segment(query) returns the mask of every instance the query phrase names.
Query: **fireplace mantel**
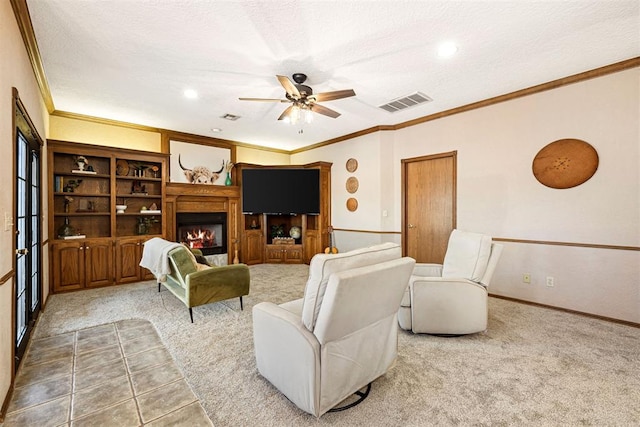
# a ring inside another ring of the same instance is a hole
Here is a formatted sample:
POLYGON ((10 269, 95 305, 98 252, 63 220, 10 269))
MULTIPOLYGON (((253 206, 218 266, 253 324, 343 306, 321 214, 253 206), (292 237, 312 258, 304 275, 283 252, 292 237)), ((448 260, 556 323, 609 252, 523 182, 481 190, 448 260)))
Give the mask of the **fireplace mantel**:
POLYGON ((166 183, 166 197, 176 196, 175 197, 185 195, 207 197, 224 197, 228 198, 231 197, 238 198, 240 195, 240 187, 236 186, 207 185, 197 184, 174 183, 166 183))
POLYGON ((165 192, 166 196, 165 208, 166 216, 166 238, 171 241, 176 241, 176 214, 192 212, 227 212, 227 234, 229 254, 229 263, 232 262, 234 251, 238 248, 239 242, 238 230, 240 210, 240 186, 203 185, 176 183, 167 183, 165 192))

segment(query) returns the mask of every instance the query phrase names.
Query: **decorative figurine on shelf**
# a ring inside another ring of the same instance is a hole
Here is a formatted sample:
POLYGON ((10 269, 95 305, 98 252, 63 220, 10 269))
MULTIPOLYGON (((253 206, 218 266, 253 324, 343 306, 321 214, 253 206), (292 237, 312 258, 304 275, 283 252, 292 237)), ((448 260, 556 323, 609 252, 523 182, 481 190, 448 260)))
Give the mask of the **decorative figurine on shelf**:
POLYGON ((70 211, 70 205, 73 200, 73 198, 69 196, 64 196, 64 212, 67 213, 70 211))
POLYGON ((141 181, 133 181, 132 185, 132 189, 131 193, 134 194, 147 194, 146 191, 146 186, 141 183, 141 181))
POLYGON ((158 178, 159 167, 154 165, 150 167, 150 168, 153 174, 153 178, 158 178))
POLYGON ((76 187, 77 188, 82 182, 81 178, 77 180, 70 180, 68 181, 63 189, 63 192, 73 193, 76 187))
POLYGON ((79 171, 85 171, 85 166, 87 166, 89 162, 85 156, 76 156, 75 159, 74 159, 79 171))

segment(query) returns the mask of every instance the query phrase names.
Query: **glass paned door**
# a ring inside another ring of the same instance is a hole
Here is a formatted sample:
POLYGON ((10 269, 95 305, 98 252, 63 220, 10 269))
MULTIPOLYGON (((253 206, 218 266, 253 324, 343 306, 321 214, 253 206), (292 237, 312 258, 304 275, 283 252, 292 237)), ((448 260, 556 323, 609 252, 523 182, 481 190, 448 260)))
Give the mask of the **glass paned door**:
POLYGON ((40 151, 38 141, 29 141, 18 128, 16 142, 16 228, 15 242, 16 254, 16 272, 15 345, 16 370, 25 351, 28 339, 41 305, 41 201, 40 151))

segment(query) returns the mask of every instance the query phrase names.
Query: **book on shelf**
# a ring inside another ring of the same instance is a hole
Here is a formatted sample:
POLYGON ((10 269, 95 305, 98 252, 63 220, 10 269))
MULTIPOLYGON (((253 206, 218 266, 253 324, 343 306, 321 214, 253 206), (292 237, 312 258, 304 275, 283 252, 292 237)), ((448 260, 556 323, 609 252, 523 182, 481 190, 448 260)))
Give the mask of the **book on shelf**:
POLYGON ((96 171, 78 170, 72 170, 71 172, 75 174, 94 175, 98 173, 96 171))
POLYGON ((82 234, 78 234, 80 235, 61 236, 60 237, 61 239, 66 240, 81 239, 86 238, 86 235, 82 234))
POLYGON ((54 192, 62 192, 62 190, 64 187, 64 178, 61 176, 57 176, 57 174, 54 178, 54 192))

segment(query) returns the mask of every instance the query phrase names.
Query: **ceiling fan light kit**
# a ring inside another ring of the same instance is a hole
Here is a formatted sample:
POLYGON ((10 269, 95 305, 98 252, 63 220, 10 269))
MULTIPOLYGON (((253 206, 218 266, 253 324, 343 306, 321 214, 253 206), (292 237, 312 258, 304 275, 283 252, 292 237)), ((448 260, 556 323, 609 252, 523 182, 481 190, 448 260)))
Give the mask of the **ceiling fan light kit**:
POLYGON ((335 100, 355 96, 355 92, 351 89, 320 93, 314 95, 311 87, 304 84, 307 78, 306 74, 300 73, 295 73, 292 75, 293 83, 288 77, 280 75, 275 76, 285 90, 285 99, 259 98, 239 98, 240 100, 247 101, 274 102, 288 102, 292 104, 284 110, 278 119, 291 124, 295 124, 302 120, 307 123, 313 122, 313 113, 317 113, 328 117, 335 118, 341 116, 338 112, 318 104, 320 102, 335 100))

